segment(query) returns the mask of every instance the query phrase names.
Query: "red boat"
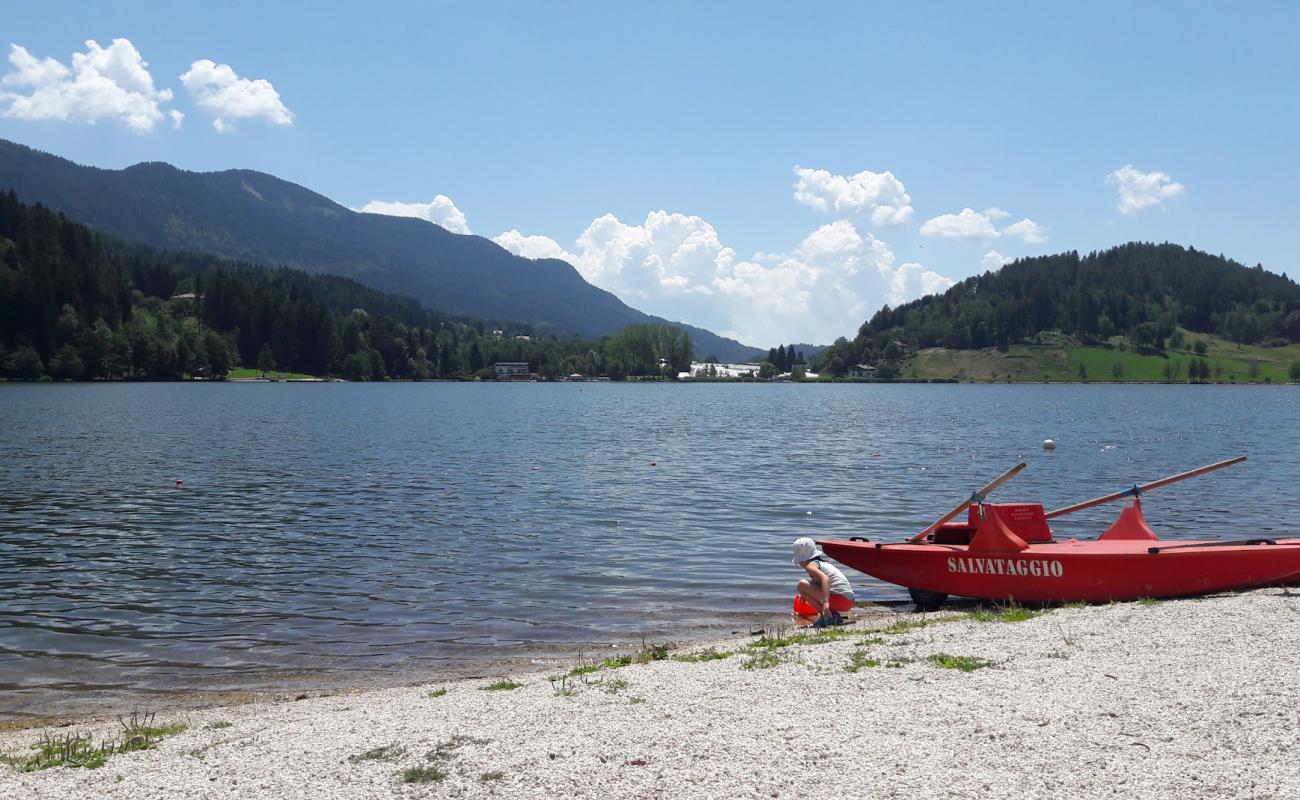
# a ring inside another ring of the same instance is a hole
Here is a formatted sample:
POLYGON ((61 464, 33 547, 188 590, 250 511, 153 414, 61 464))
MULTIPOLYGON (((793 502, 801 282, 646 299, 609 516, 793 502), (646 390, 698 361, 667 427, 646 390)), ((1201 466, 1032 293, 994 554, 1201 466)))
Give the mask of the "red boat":
POLYGON ((1024 467, 1020 464, 928 529, 902 543, 880 543, 856 538, 818 542, 826 554, 841 563, 882 580, 908 588, 918 607, 937 608, 950 595, 987 600, 1032 603, 1057 602, 1098 602, 1177 597, 1244 589, 1300 580, 1300 540, 1160 540, 1143 519, 1139 497, 1144 491, 1244 460, 1240 458, 1047 513, 1040 504, 994 504, 983 502, 983 496, 1024 467), (1126 496, 1135 499, 1097 540, 1056 540, 1047 519, 1126 496), (947 522, 969 506, 966 523, 947 522))

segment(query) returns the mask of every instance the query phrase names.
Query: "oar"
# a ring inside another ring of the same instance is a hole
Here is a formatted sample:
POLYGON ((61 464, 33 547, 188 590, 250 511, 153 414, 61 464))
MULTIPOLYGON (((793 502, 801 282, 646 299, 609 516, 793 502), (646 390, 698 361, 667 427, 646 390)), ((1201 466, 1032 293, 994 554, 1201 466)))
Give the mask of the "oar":
POLYGON ((1026 462, 1022 462, 1013 467, 974 493, 950 512, 931 525, 908 540, 909 543, 919 542, 928 535, 972 505, 983 502, 985 496, 1013 477, 1027 466, 1026 462))
POLYGON ((1136 496, 1163 486, 1212 472, 1247 460, 1246 454, 1241 456, 1170 476, 1139 486, 1106 495, 1055 510, 1044 515, 1048 519, 1075 512, 1131 496, 1136 496))

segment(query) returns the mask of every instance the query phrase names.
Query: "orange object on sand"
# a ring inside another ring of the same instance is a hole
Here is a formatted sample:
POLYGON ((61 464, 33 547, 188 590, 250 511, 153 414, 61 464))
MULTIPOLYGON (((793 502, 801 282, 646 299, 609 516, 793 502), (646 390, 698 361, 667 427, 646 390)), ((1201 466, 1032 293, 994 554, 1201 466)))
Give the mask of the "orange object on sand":
MULTIPOLYGON (((819 616, 819 610, 799 595, 795 595, 793 606, 793 613, 797 616, 808 616, 815 617, 819 616)), ((831 594, 830 610, 842 612, 852 610, 853 602, 839 595, 831 594)))
POLYGON ((793 613, 798 616, 819 616, 818 610, 804 599, 801 595, 796 595, 793 602, 793 613))

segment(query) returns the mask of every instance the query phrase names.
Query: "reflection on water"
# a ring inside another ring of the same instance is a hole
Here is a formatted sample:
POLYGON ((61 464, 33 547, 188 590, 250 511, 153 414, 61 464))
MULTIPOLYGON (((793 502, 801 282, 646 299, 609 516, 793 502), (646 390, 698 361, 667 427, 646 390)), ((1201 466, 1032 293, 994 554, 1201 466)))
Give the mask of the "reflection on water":
MULTIPOLYGON (((0 716, 49 711, 73 692, 264 687, 305 672, 355 682, 538 653, 546 645, 634 638, 639 632, 705 625, 739 612, 784 611, 799 573, 789 564, 788 545, 797 535, 897 537, 915 531, 1019 459, 1032 462, 998 497, 1060 505, 1248 451, 1248 464, 1151 495, 1144 510, 1162 536, 1233 536, 1286 528, 1276 512, 1296 501, 1298 403, 1291 387, 618 385, 614 384, 178 385, 0 385, 0 716), (1048 436, 1059 443, 1054 454, 1039 449, 1048 436)), ((1061 521, 1066 535, 1094 536, 1119 508, 1099 508, 1061 521)), ((855 575, 861 595, 897 598, 898 590, 855 575)))

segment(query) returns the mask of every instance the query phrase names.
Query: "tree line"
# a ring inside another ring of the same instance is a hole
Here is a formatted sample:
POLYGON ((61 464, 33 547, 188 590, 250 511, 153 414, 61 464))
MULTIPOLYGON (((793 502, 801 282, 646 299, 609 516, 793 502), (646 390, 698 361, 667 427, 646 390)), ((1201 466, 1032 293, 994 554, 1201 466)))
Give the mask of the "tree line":
POLYGON ((863 324, 852 341, 842 337, 817 356, 816 367, 832 373, 858 362, 881 363, 890 369, 904 351, 930 347, 973 349, 992 347, 1005 351, 1011 344, 1036 342, 1041 335, 1059 331, 1086 345, 1104 343, 1119 335, 1147 351, 1163 353, 1180 327, 1245 344, 1281 345, 1300 340, 1300 286, 1286 276, 1266 272, 1261 265, 1251 268, 1225 258, 1171 244, 1132 243, 1082 256, 1075 252, 1020 259, 992 272, 966 279, 944 292, 892 308, 887 305, 863 324))
POLYGON ((371 289, 349 279, 237 262, 213 256, 163 252, 96 233, 41 206, 23 204, 12 191, 0 193, 0 377, 24 380, 175 380, 189 377, 224 378, 234 367, 264 368, 357 380, 490 378, 496 361, 528 362, 531 371, 547 378, 575 373, 620 379, 632 376, 672 376, 687 369, 693 354, 689 334, 670 325, 636 325, 600 340, 536 335, 531 326, 446 315, 423 307, 416 300, 371 289))

